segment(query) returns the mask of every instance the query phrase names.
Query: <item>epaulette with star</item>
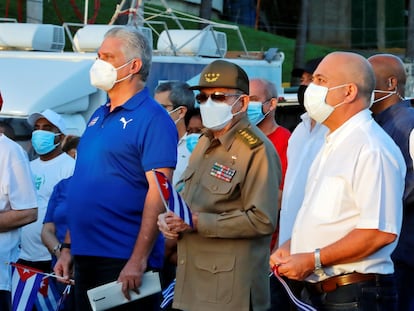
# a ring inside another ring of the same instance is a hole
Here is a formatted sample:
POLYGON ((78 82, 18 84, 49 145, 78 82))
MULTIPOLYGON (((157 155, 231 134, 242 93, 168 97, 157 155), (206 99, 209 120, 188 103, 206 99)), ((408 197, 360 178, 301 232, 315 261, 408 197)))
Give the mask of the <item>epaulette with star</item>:
POLYGON ((250 149, 253 149, 262 144, 263 142, 257 135, 252 132, 250 128, 246 128, 239 130, 237 133, 238 137, 240 137, 245 144, 249 146, 250 149))

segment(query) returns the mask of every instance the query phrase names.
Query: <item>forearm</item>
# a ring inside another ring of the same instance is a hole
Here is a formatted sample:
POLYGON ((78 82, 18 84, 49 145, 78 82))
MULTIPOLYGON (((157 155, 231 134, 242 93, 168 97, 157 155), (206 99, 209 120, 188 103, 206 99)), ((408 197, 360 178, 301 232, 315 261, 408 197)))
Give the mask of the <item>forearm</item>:
POLYGON ((0 212, 0 232, 6 232, 15 229, 33 222, 37 220, 37 208, 31 208, 33 209, 17 210, 8 210, 0 212))
POLYGON ((257 209, 251 209, 247 211, 235 210, 219 214, 213 213, 199 213, 198 218, 197 230, 199 234, 208 237, 233 238, 252 238, 267 235, 271 235, 274 231, 275 227, 273 222, 263 213, 257 209))
MULTIPOLYGON (((133 250, 130 260, 140 267, 146 266, 147 261, 153 247, 158 237, 159 233, 157 222, 159 214, 165 212, 165 207, 162 201, 160 192, 159 192, 153 172, 149 170, 146 174, 149 186, 145 201, 140 229, 133 250)), ((171 180, 172 171, 171 169, 163 168, 165 169, 158 169, 163 172, 171 180)))
POLYGON ((58 255, 56 254, 60 252, 60 246, 59 248, 60 243, 55 234, 55 227, 53 223, 45 223, 42 228, 41 237, 43 243, 48 249, 50 253, 57 256, 58 255))
POLYGON ((358 261, 374 253, 384 246, 393 242, 398 237, 394 234, 380 231, 376 229, 355 229, 341 239, 334 243, 325 247, 321 248, 321 261, 324 266, 331 266, 337 264, 349 263, 358 261))

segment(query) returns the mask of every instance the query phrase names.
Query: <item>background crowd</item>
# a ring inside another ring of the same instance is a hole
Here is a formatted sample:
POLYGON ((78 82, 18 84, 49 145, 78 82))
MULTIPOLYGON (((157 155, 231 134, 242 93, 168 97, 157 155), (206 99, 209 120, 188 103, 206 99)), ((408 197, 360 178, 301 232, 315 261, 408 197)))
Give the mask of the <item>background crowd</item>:
MULTIPOLYGON (((153 91, 144 86, 151 68, 151 47, 139 32, 116 26, 106 34, 90 72, 91 84, 108 92, 107 101, 94 112, 82 137, 67 135, 64 121, 58 113, 47 109, 33 114, 27 119, 33 130, 31 143, 38 157, 30 161, 22 148, 13 141, 13 127, 0 123, 0 255, 3 262, 16 262, 58 276, 62 281, 54 284, 61 291, 74 280, 74 291, 65 302, 64 310, 91 310, 87 295, 89 289, 116 280, 122 283, 122 292, 126 298, 140 287, 145 271, 160 272, 162 289, 175 282, 173 303, 163 309, 188 311, 233 310, 260 311, 295 310, 279 280, 268 273, 272 270, 284 279, 298 298, 319 310, 414 310, 414 174, 414 109, 405 97, 406 74, 401 59, 391 54, 378 54, 367 59, 355 53, 335 52, 308 62, 304 68, 296 68, 291 74, 302 77, 297 98, 304 112, 292 133, 276 122, 278 96, 275 84, 257 77, 249 77, 241 67, 225 60, 214 60, 203 69, 197 85, 176 81, 162 83, 153 91), (192 211, 192 227, 173 211, 166 211, 153 170, 164 173, 192 211)), ((0 266, 0 310, 11 310, 11 266, 0 266)), ((161 292, 114 308, 118 310, 160 310, 161 292)))

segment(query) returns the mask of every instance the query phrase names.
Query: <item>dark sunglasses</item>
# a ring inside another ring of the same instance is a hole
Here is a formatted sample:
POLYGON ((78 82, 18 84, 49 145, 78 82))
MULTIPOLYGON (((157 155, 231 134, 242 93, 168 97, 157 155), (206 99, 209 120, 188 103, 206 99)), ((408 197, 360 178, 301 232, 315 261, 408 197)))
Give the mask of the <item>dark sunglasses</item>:
POLYGON ((224 102, 229 98, 227 97, 232 97, 241 96, 241 94, 228 94, 220 92, 215 92, 209 95, 208 95, 204 93, 200 93, 196 95, 196 101, 200 104, 204 103, 208 100, 209 96, 213 101, 220 102, 224 102))

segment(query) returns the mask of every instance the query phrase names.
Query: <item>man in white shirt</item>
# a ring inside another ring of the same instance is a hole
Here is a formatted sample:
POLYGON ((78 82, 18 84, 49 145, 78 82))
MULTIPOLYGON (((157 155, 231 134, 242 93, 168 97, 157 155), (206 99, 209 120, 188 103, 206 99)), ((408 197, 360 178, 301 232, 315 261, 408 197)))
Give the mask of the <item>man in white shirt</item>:
POLYGON ((367 60, 355 53, 335 52, 325 57, 314 72, 313 81, 308 87, 305 93, 305 107, 311 118, 328 127, 329 133, 321 150, 310 168, 303 202, 296 219, 291 239, 286 242, 271 256, 270 263, 272 267, 276 265, 280 274, 294 280, 304 280, 305 288, 313 307, 329 311, 352 306, 353 310, 396 310, 397 297, 393 274, 394 270, 391 255, 397 243, 397 238, 401 230, 402 210, 402 199, 404 187, 405 165, 401 152, 392 140, 378 125, 372 118, 368 109, 375 82, 373 70, 367 60))
POLYGON ((38 207, 38 217, 37 221, 23 228, 22 233, 21 251, 19 263, 48 272, 51 270, 51 254, 41 240, 41 231, 43 224, 43 220, 46 213, 48 201, 55 185, 61 180, 67 178, 73 174, 75 160, 66 153, 62 151, 61 146, 65 133, 66 129, 64 121, 62 117, 54 111, 48 109, 40 113, 35 113, 29 116, 28 123, 35 128, 32 134, 32 145, 39 157, 31 161, 30 165, 37 193, 38 207))
POLYGON ((11 267, 8 263, 15 262, 18 258, 21 227, 35 221, 37 217, 37 205, 35 189, 32 179, 28 158, 26 153, 19 145, 8 138, 5 134, 0 133, 0 232, 0 310, 11 311, 11 267))

